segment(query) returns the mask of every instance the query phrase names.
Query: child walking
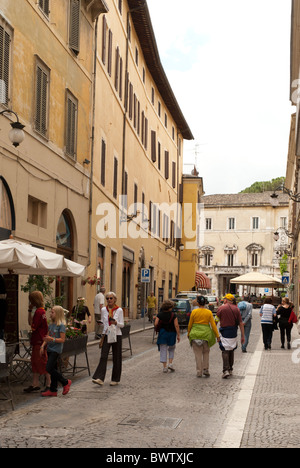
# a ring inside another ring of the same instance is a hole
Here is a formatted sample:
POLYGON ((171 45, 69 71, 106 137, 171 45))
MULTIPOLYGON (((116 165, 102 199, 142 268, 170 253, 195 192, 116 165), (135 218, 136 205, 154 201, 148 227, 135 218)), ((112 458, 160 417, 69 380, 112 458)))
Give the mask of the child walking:
POLYGON ((48 362, 47 363, 47 371, 51 377, 51 384, 50 389, 43 393, 42 394, 43 397, 57 397, 57 390, 58 382, 60 382, 63 387, 63 395, 65 395, 69 392, 72 381, 66 379, 58 372, 57 365, 58 356, 62 353, 66 335, 66 322, 63 308, 59 306, 54 306, 50 313, 51 323, 49 326, 49 335, 45 336, 43 344, 41 348, 41 353, 43 353, 46 345, 47 345, 48 362))

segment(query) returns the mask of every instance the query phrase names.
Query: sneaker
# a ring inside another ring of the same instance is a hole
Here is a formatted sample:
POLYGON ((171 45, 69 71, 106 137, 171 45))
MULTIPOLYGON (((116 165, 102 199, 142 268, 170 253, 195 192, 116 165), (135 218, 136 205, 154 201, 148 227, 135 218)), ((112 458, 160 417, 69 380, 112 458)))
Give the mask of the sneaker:
POLYGON ((110 386, 116 386, 120 383, 118 382, 116 382, 112 381, 110 384, 110 386))
POLYGON ((96 384, 100 386, 103 386, 104 384, 104 383, 102 380, 98 379, 92 379, 92 381, 95 385, 96 384))
POLYGON ((45 397, 57 397, 57 392, 52 392, 49 390, 40 394, 42 395, 40 396, 45 397))
POLYGON ((67 385, 63 387, 63 391, 62 393, 63 395, 67 395, 69 393, 72 382, 71 380, 68 380, 68 384, 67 385))
POLYGON ((168 367, 168 368, 171 372, 175 372, 175 370, 173 366, 173 364, 169 364, 168 367))
POLYGON ((229 371, 224 371, 223 374, 222 378, 225 379, 227 379, 230 375, 229 371))
POLYGON ((168 373, 168 368, 166 367, 163 368, 163 373, 168 373))

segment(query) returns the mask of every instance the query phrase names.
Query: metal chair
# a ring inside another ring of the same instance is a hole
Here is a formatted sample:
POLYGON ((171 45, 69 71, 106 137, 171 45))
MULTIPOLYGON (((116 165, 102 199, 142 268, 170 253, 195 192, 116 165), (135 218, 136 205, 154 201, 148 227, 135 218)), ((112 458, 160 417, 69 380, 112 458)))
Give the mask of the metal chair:
POLYGON ((4 381, 5 382, 7 386, 7 390, 5 391, 0 385, 0 395, 3 395, 0 399, 0 401, 7 401, 11 402, 12 410, 14 410, 13 394, 11 389, 10 382, 10 377, 13 360, 17 344, 7 344, 6 347, 6 364, 0 363, 0 381, 4 381))

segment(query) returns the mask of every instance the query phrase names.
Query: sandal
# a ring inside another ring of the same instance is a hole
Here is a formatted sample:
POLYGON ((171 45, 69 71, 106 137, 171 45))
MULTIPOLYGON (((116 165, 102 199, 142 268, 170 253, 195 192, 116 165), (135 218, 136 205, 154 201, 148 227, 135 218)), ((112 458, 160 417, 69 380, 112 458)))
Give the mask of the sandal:
POLYGON ((24 389, 23 392, 28 393, 36 392, 40 390, 40 387, 37 387, 31 386, 29 387, 24 389))

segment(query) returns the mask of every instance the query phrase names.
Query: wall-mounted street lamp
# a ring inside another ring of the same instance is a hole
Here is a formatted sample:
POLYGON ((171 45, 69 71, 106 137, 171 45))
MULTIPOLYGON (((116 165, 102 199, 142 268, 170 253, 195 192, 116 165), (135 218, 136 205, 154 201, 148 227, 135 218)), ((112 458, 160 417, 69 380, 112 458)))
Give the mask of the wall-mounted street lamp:
POLYGON ((295 237, 293 233, 289 232, 286 228, 282 227, 281 227, 277 229, 273 236, 275 241, 278 241, 280 237, 280 233, 277 231, 283 231, 286 236, 290 238, 294 238, 295 237))
POLYGON ((270 197, 273 199, 277 199, 279 195, 278 194, 277 192, 282 192, 288 195, 290 199, 297 203, 300 202, 300 193, 294 193, 283 185, 274 190, 273 194, 270 197))
POLYGON ((0 112, 0 115, 7 114, 12 114, 16 117, 17 121, 10 124, 12 128, 9 133, 9 138, 13 145, 13 146, 17 147, 24 141, 25 135, 23 129, 26 127, 20 123, 18 115, 13 111, 8 109, 0 112))

